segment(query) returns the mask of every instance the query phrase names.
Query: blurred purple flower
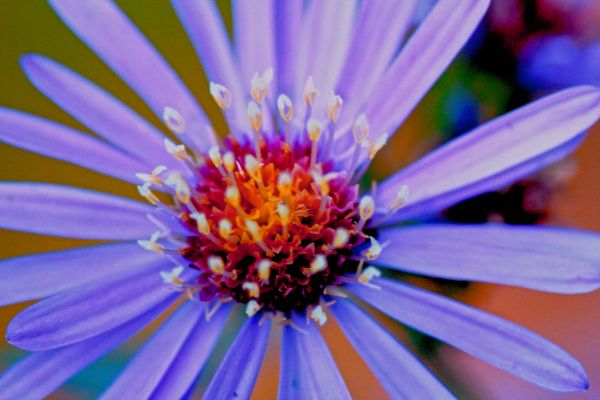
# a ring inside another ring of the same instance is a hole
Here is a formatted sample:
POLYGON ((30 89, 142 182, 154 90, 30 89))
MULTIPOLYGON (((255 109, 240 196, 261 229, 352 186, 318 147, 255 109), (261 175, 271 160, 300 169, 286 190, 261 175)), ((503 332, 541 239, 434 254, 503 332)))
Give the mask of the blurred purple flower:
POLYGON ((220 147, 203 111, 164 59, 111 1, 53 0, 51 4, 65 23, 134 89, 185 145, 165 142, 163 134, 101 88, 55 62, 38 55, 25 56, 22 67, 35 86, 69 113, 103 138, 103 142, 54 122, 5 108, 0 110, 0 140, 128 181, 142 179, 139 192, 156 207, 110 195, 52 184, 7 182, 0 184, 0 227, 41 234, 114 241, 100 246, 5 260, 0 264, 0 304, 43 298, 13 319, 6 333, 9 342, 32 353, 0 376, 0 398, 42 398, 54 390, 80 369, 135 334, 183 295, 189 297, 149 340, 102 398, 179 398, 188 393, 210 355, 231 310, 232 299, 245 305, 248 317, 204 394, 207 399, 249 398, 256 381, 272 325, 283 324, 279 398, 350 398, 349 392, 318 329, 330 312, 392 398, 449 398, 453 396, 392 335, 351 301, 358 297, 397 320, 542 387, 559 391, 584 391, 589 384, 581 365, 563 350, 539 336, 508 321, 441 296, 380 275, 376 266, 442 278, 490 282, 560 293, 583 293, 600 287, 600 237, 596 234, 556 228, 437 224, 398 226, 399 222, 435 214, 458 201, 502 187, 566 155, 577 146, 600 114, 600 89, 580 86, 549 96, 476 128, 380 183, 372 193, 356 199, 357 181, 387 137, 402 123, 468 39, 487 9, 487 0, 441 0, 398 53, 410 23, 414 1, 384 3, 336 1, 234 2, 234 44, 230 41, 213 2, 172 1, 213 84, 210 91, 225 112, 233 137, 220 147), (174 201, 163 203, 152 191, 161 191, 174 201), (316 97, 312 82, 324 95, 316 97), (251 81, 251 94, 243 88, 251 81))

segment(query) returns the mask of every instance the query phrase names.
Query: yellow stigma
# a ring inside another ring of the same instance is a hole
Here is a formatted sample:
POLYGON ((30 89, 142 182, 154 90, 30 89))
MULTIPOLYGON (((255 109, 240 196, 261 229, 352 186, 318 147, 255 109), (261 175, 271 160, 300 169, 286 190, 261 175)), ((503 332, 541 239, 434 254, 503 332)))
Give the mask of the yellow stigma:
POLYGON ((375 260, 380 255, 382 250, 382 246, 380 244, 373 236, 369 237, 370 241, 370 248, 366 251, 363 253, 366 259, 370 261, 375 260))
POLYGON ((282 203, 280 203, 277 207, 277 212, 280 218, 283 225, 286 225, 290 223, 290 211, 288 206, 282 203))
POLYGON ((329 120, 333 123, 337 123, 342 110, 343 102, 342 98, 338 95, 332 94, 327 107, 327 115, 329 120))
POLYGON ((232 229, 232 225, 230 221, 229 220, 224 218, 219 221, 219 234, 223 239, 228 240, 231 234, 232 229))
POLYGON ((361 198, 359 205, 359 210, 360 218, 365 221, 370 219, 373 215, 375 210, 375 204, 373 198, 370 196, 366 195, 361 198))
POLYGON ((235 187, 234 186, 230 186, 226 189, 225 194, 225 198, 233 207, 238 208, 240 205, 240 194, 239 190, 235 187))
POLYGON ((327 268, 327 260, 325 256, 321 254, 317 254, 314 259, 310 264, 310 270, 311 274, 314 274, 323 271, 327 268))
POLYGON ((255 132, 259 132, 262 127, 262 113, 258 104, 251 100, 248 104, 247 111, 250 123, 252 128, 255 132))
POLYGON ((303 97, 305 104, 311 107, 314 105, 314 101, 315 97, 319 94, 319 91, 315 89, 314 80, 311 74, 307 80, 304 89, 303 97))
POLYGON ((245 225, 252 238, 257 242, 261 242, 262 241, 262 237, 259 225, 254 221, 252 220, 246 220, 245 225))
POLYGON ((319 120, 312 118, 310 118, 307 123, 307 129, 309 138, 312 142, 316 142, 319 140, 322 130, 322 124, 319 120))
POLYGON ((258 274, 259 278, 264 282, 269 281, 271 268, 273 263, 269 260, 265 259, 259 262, 257 266, 258 274))
POLYGON ((258 298, 260 294, 260 292, 259 288, 257 284, 253 282, 244 282, 242 285, 242 289, 246 291, 248 294, 248 296, 254 298, 258 298))
POLYGON ((231 105, 231 94, 229 90, 224 86, 218 83, 210 82, 209 86, 209 90, 211 95, 220 108, 224 110, 228 109, 231 105))
POLYGON ((223 156, 223 163, 225 167, 226 170, 230 173, 234 172, 235 166, 235 158, 232 152, 226 152, 223 156))
POLYGON ((245 168, 248 173, 251 177, 255 179, 257 175, 258 171, 260 167, 260 164, 256 158, 250 154, 247 154, 244 159, 245 168))
POLYGON ((369 135, 369 131, 370 131, 368 119, 364 113, 361 113, 355 121, 353 128, 353 135, 355 140, 357 144, 362 144, 366 140, 369 135))
POLYGON ((178 111, 173 108, 169 107, 165 107, 163 114, 163 120, 170 131, 176 134, 181 134, 185 132, 186 126, 184 119, 178 111))
POLYGON ((293 117, 293 106, 291 101, 289 97, 284 94, 279 94, 277 101, 277 105, 281 118, 286 122, 290 122, 293 117))
POLYGON ((209 268, 214 274, 221 275, 224 273, 224 263, 221 257, 217 256, 210 256, 207 260, 208 266, 209 268))
POLYGON ((222 156, 221 158, 220 150, 219 146, 215 145, 209 149, 209 157, 215 166, 215 167, 219 168, 223 163, 222 156))
POLYGON ((334 248, 341 248, 345 246, 348 242, 350 237, 350 234, 348 230, 343 228, 338 228, 336 230, 334 238, 333 243, 334 248))
POLYGON ((197 224, 197 228, 199 232, 200 233, 204 235, 209 235, 211 231, 210 226, 207 219, 206 214, 202 213, 191 213, 189 217, 195 220, 197 224))

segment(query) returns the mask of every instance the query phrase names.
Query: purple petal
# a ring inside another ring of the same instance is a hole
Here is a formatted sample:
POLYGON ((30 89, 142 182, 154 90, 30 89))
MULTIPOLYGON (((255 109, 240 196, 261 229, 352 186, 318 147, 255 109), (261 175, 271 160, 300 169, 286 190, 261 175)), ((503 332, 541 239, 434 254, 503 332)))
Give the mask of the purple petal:
POLYGON ((147 342, 116 380, 103 394, 101 398, 106 400, 111 399, 144 398, 149 398, 181 350, 197 322, 203 317, 204 305, 188 301, 178 308, 173 314, 147 342))
POLYGON ((386 180, 378 187, 377 206, 385 208, 391 204, 400 185, 407 184, 410 189, 409 204, 385 223, 436 212, 454 203, 490 190, 497 189, 558 159, 576 147, 583 137, 582 133, 598 119, 600 112, 600 90, 592 87, 575 87, 544 98, 485 124, 449 143, 386 180))
POLYGON ((50 4, 69 28, 84 42, 131 87, 139 94, 161 120, 165 107, 169 106, 177 110, 185 120, 188 128, 187 135, 200 150, 208 150, 215 142, 215 137, 208 128, 207 118, 192 95, 164 59, 118 7, 111 1, 50 0, 50 4))
POLYGON ((138 159, 144 161, 146 165, 153 167, 159 164, 174 165, 174 159, 168 156, 164 148, 163 142, 164 136, 140 116, 117 99, 93 83, 49 58, 38 55, 26 55, 21 60, 21 65, 31 82, 44 94, 79 121, 90 129, 138 159))
POLYGON ((399 270, 448 279, 479 281, 520 286, 538 290, 561 293, 584 293, 600 288, 600 235, 580 231, 542 227, 522 227, 489 224, 472 226, 450 225, 429 225, 381 230, 378 240, 390 243, 373 263, 379 265, 399 270))
POLYGON ((0 107, 0 141, 23 149, 68 162, 108 175, 130 182, 137 182, 135 173, 149 169, 145 164, 91 136, 46 119, 18 111, 0 107))
POLYGON ((352 37, 351 44, 337 86, 338 91, 345 100, 339 126, 348 121, 353 121, 363 101, 368 97, 390 63, 403 42, 407 30, 410 24, 416 0, 407 0, 400 2, 363 2, 360 11, 352 37))
POLYGON ((134 335, 146 325, 157 317, 175 300, 174 296, 144 314, 119 327, 88 340, 66 347, 49 351, 33 353, 20 361, 0 376, 0 399, 33 399, 44 398, 60 386, 71 377, 95 360, 119 345, 134 335))
POLYGON ((428 369, 424 366, 401 344, 378 323, 372 318, 348 301, 338 301, 332 308, 334 314, 344 332, 351 343, 361 355, 392 399, 453 399, 454 397, 432 374, 428 369))
POLYGON ((81 286, 45 299, 27 308, 16 316, 8 326, 6 336, 8 342, 23 349, 31 351, 47 350, 65 346, 91 338, 121 325, 152 308, 172 295, 174 291, 162 282, 159 271, 173 268, 166 256, 164 262, 149 266, 145 269, 132 272, 126 269, 119 274, 81 286))
POLYGON ((474 31, 487 9, 490 0, 440 0, 406 45, 375 88, 364 108, 366 114, 370 119, 372 131, 376 136, 386 132, 391 133, 400 125, 447 67, 474 31))
POLYGON ((259 326, 259 318, 249 318, 245 323, 221 363, 202 398, 214 400, 249 399, 255 384, 262 362, 270 332, 270 320, 266 319, 263 324, 259 326))
POLYGON ((319 331, 313 323, 307 323, 302 317, 294 315, 294 324, 307 332, 301 332, 294 327, 288 325, 283 328, 283 336, 281 344, 281 369, 278 398, 279 400, 298 399, 351 399, 350 394, 331 354, 319 331))
POLYGON ((124 270, 135 271, 148 268, 149 264, 164 263, 164 257, 145 250, 135 243, 115 243, 84 248, 18 257, 10 259, 0 260, 0 306, 49 296, 120 272, 124 270))
POLYGON ((231 308, 229 305, 223 305, 208 321, 201 319, 196 325, 181 349, 177 357, 172 363, 169 369, 164 375, 159 385, 152 394, 152 399, 157 400, 161 399, 168 400, 176 398, 184 398, 187 391, 193 388, 193 384, 202 369, 206 363, 213 349, 217 342, 225 324, 231 308))
POLYGON ((232 53, 232 48, 223 22, 220 14, 214 3, 209 1, 170 0, 192 42, 208 78, 214 82, 224 85, 232 92, 232 108, 235 119, 247 121, 245 95, 248 91, 247 86, 243 86, 241 81, 238 67, 232 53))
POLYGON ((241 72, 242 86, 248 88, 245 93, 249 93, 251 79, 254 73, 261 73, 268 68, 274 68, 277 72, 275 54, 274 4, 272 0, 255 0, 250 2, 242 0, 232 2, 234 37, 235 49, 241 72))
POLYGON ((65 186, 51 184, 20 182, 1 182, 0 187, 0 227, 2 228, 49 235, 87 239, 110 240, 128 240, 144 238, 157 229, 145 216, 153 210, 144 204, 116 196, 65 186))
POLYGON ((381 287, 381 291, 359 284, 350 284, 349 289, 380 310, 403 323, 460 349, 482 360, 507 371, 523 379, 552 390, 566 392, 587 390, 588 384, 587 376, 579 363, 567 353, 552 343, 538 335, 513 323, 477 309, 433 293, 404 284, 384 279, 377 279, 374 283, 381 287))
POLYGON ((275 4, 277 17, 275 21, 276 37, 276 63, 277 67, 276 76, 278 93, 283 93, 294 99, 296 95, 296 71, 297 67, 299 46, 298 39, 301 34, 303 11, 303 0, 289 0, 285 1, 276 1, 275 4))

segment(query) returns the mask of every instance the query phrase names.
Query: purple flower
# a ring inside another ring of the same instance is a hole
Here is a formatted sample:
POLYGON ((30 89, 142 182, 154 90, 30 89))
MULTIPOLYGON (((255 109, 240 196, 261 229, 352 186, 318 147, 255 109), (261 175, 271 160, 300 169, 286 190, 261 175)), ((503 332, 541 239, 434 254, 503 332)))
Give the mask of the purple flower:
POLYGON ((555 228, 490 225, 417 224, 405 227, 397 223, 434 214, 463 199, 504 186, 564 156, 576 147, 600 114, 600 89, 580 86, 551 95, 471 131, 378 184, 369 194, 359 195, 357 182, 390 133, 401 124, 468 39, 489 5, 486 0, 441 0, 403 46, 415 1, 377 3, 348 1, 234 2, 234 45, 230 41, 213 2, 172 1, 212 83, 209 90, 227 117, 231 136, 220 142, 203 111, 162 57, 114 4, 108 1, 55 0, 50 2, 65 23, 132 87, 178 138, 174 143, 110 94, 60 64, 39 55, 24 56, 22 66, 35 87, 105 140, 99 140, 53 122, 5 108, 0 109, 0 139, 10 144, 80 165, 134 183, 151 205, 110 195, 51 184, 6 182, 0 184, 0 227, 50 235, 112 241, 93 247, 5 260, 0 264, 0 304, 43 298, 13 318, 6 335, 9 342, 32 353, 0 376, 0 398, 43 398, 86 365, 125 341, 183 297, 184 301, 139 352, 106 393, 103 398, 180 398, 189 392, 210 355, 236 302, 249 315, 204 394, 207 399, 249 398, 272 330, 282 325, 282 357, 279 392, 281 398, 347 398, 351 397, 318 329, 332 315, 392 398, 449 398, 453 397, 428 370, 354 300, 361 299, 401 322, 547 389, 579 392, 589 385, 581 365, 558 347, 530 331, 498 317, 382 275, 394 269, 440 278, 492 282, 560 293, 584 293, 600 287, 600 237, 595 234, 555 228))

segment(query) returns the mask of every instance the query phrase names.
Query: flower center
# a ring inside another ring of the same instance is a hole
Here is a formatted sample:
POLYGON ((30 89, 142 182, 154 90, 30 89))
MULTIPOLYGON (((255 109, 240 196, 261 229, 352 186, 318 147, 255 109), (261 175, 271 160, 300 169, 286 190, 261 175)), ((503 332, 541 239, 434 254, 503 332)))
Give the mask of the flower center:
POLYGON ((198 183, 191 198, 192 211, 183 211, 180 218, 197 233, 186 238, 186 245, 179 251, 199 273, 197 280, 199 298, 206 301, 216 297, 231 298, 241 303, 253 302, 253 306, 269 311, 289 312, 294 309, 304 309, 311 305, 317 305, 326 287, 339 284, 340 274, 356 268, 356 262, 349 259, 353 248, 365 240, 356 229, 359 223, 358 206, 358 186, 350 183, 346 175, 333 172, 333 162, 322 160, 317 167, 311 163, 311 142, 299 142, 292 146, 281 139, 264 138, 258 153, 253 145, 231 139, 226 142, 224 155, 217 148, 212 150, 206 163, 198 169, 198 183))

